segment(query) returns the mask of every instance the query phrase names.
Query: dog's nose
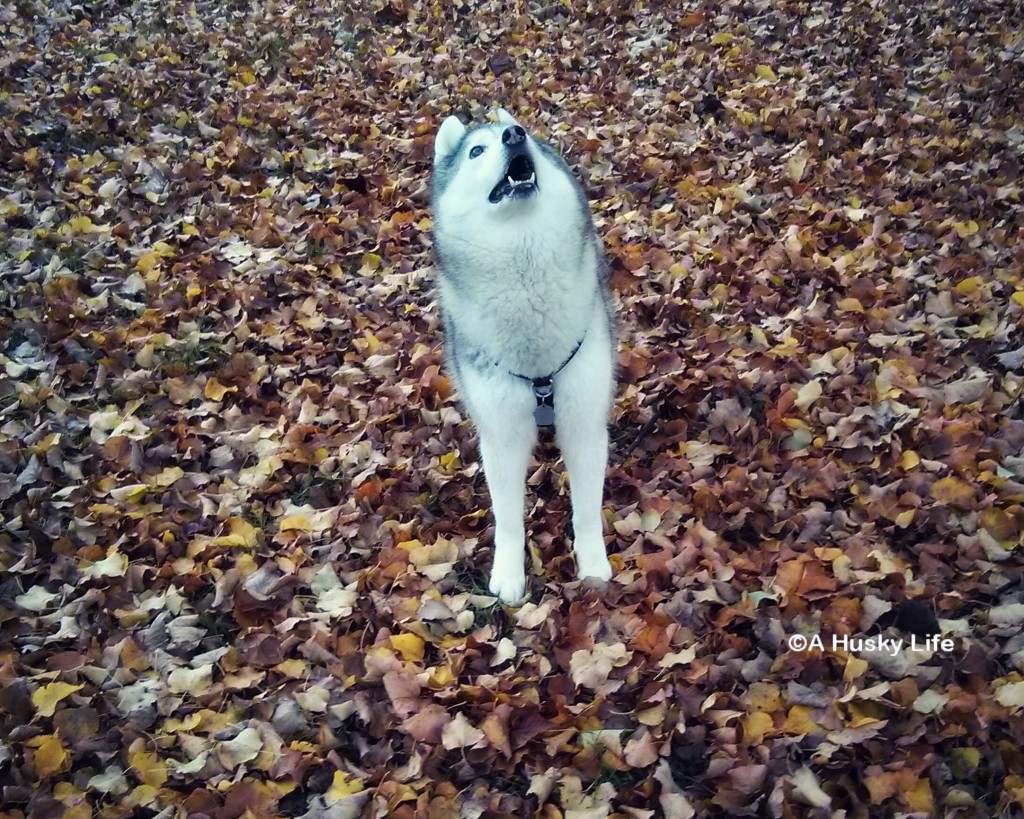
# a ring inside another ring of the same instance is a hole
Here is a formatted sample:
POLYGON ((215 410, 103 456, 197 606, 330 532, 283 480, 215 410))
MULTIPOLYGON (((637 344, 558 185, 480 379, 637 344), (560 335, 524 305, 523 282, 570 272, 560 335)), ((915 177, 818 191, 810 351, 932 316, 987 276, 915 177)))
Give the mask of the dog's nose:
POLYGON ((525 130, 520 125, 512 125, 505 129, 502 135, 502 143, 510 146, 518 144, 524 141, 526 136, 525 130))

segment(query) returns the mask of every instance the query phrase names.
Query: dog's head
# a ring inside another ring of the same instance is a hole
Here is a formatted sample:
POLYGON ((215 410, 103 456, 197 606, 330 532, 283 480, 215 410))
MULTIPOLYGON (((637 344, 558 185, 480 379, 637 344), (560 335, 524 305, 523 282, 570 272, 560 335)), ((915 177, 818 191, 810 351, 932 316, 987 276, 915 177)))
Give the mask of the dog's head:
POLYGON ((435 139, 433 191, 435 210, 439 210, 443 200, 446 215, 481 217, 490 214, 510 215, 527 212, 547 193, 565 194, 574 184, 565 165, 549 146, 535 139, 505 109, 498 109, 496 122, 467 129, 457 117, 449 116, 443 123, 435 139))

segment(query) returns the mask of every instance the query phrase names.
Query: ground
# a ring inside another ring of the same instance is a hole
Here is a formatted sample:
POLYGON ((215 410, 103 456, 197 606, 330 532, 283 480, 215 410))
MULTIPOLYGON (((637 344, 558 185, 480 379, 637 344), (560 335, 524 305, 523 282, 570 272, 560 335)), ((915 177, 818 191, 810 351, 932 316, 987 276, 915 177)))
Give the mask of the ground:
POLYGON ((1008 2, 431 2, 49 2, 21 0, 0 7, 0 799, 5 817, 742 817, 1020 817, 1024 800, 1024 546, 1024 210, 1022 206, 1024 47, 1016 3, 1008 2), (605 511, 615 576, 603 592, 574 581, 567 482, 553 443, 540 446, 529 480, 530 603, 507 608, 486 593, 491 521, 473 433, 444 374, 433 282, 428 184, 433 136, 445 115, 480 121, 499 104, 563 151, 584 185, 608 254, 621 343, 605 511))

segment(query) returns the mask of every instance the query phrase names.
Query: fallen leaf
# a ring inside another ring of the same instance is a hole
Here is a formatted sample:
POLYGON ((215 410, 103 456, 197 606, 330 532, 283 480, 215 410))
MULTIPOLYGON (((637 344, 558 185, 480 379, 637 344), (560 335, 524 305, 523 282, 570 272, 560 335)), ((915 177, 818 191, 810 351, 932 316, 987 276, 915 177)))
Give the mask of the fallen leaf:
POLYGON ((483 731, 473 726, 462 713, 457 713, 454 718, 442 729, 442 744, 445 749, 450 750, 468 747, 478 747, 482 745, 485 739, 485 735, 483 731))
POLYGON ((37 745, 33 758, 35 772, 41 779, 47 779, 66 770, 69 758, 68 754, 58 735, 53 733, 36 739, 37 745))
POLYGON ((40 717, 53 717, 57 704, 72 694, 82 689, 84 685, 73 685, 58 681, 38 687, 32 694, 31 701, 40 717))
POLYGON ((336 770, 333 775, 332 783, 325 796, 326 801, 328 805, 333 805, 343 798, 363 791, 365 787, 362 782, 355 778, 340 770, 336 770))
POLYGON ((619 688, 622 684, 622 680, 610 680, 609 675, 613 669, 626 664, 633 654, 621 643, 615 643, 610 645, 598 644, 592 650, 582 649, 573 652, 570 662, 570 670, 573 681, 580 686, 584 686, 600 693, 609 693, 619 688))
POLYGON ((966 481, 954 476, 938 479, 932 486, 931 494, 933 498, 941 503, 962 508, 969 508, 975 497, 973 488, 966 481))
POLYGON ((157 788, 162 787, 168 778, 167 764, 155 754, 146 750, 142 741, 137 741, 133 745, 134 750, 130 753, 129 758, 131 768, 138 780, 147 785, 157 788))

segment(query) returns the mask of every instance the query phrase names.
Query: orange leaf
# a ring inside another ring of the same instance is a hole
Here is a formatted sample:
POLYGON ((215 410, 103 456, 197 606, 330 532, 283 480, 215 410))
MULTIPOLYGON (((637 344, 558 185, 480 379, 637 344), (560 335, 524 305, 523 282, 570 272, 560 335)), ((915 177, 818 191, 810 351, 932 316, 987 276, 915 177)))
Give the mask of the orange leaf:
POLYGON ((371 477, 358 486, 355 492, 355 499, 358 501, 364 501, 373 505, 378 502, 383 488, 383 484, 381 480, 375 477, 371 477))

